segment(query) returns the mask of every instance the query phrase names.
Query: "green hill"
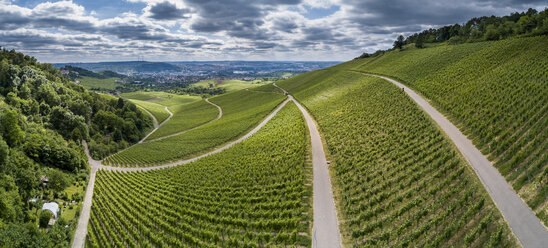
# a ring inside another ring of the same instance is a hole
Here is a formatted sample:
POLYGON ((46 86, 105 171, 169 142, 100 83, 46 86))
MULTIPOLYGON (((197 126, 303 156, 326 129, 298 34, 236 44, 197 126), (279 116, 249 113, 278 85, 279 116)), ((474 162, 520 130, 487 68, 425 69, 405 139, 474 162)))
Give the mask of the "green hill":
POLYGON ((548 223, 548 207, 547 203, 548 183, 548 91, 548 36, 540 36, 528 38, 514 38, 501 41, 455 45, 443 45, 426 49, 412 49, 388 52, 377 58, 359 59, 350 63, 354 64, 349 69, 386 75, 398 79, 422 94, 451 119, 495 165, 524 200, 547 225, 548 223))

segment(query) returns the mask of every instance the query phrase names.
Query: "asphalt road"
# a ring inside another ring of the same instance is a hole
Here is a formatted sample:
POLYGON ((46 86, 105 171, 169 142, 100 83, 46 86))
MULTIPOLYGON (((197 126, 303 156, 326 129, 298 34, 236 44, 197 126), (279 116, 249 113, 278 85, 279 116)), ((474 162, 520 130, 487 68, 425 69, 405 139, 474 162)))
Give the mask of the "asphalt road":
POLYGON ((169 117, 160 124, 158 124, 158 122, 154 115, 144 108, 140 106, 138 106, 146 112, 152 117, 154 126, 155 128, 137 143, 142 143, 151 135, 156 131, 164 124, 168 121, 173 117, 173 113, 169 111, 168 107, 165 107, 165 109, 170 115, 169 117))
POLYGON ((386 77, 364 73, 364 74, 381 78, 390 82, 403 89, 441 128, 450 138, 464 156, 475 171, 484 186, 509 225, 515 235, 524 248, 537 248, 548 247, 548 232, 534 213, 523 201, 494 166, 473 144, 465 135, 445 117, 420 96, 404 85, 392 79, 386 77))

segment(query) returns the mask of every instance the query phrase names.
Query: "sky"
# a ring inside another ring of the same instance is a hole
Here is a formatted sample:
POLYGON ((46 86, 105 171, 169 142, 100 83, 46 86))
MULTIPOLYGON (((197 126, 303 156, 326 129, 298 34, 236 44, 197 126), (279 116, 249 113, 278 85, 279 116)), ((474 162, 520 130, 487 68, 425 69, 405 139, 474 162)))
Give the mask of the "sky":
POLYGON ((414 1, 404 0, 80 0, 64 1, 0 0, 0 46, 34 56, 41 62, 70 62, 125 61, 143 59, 149 61, 242 60, 293 61, 342 61, 349 60, 363 53, 389 48, 399 34, 408 35, 429 28, 464 22, 473 17, 488 15, 506 15, 517 11, 521 12, 531 7, 541 11, 548 6, 548 0, 418 0, 414 1))

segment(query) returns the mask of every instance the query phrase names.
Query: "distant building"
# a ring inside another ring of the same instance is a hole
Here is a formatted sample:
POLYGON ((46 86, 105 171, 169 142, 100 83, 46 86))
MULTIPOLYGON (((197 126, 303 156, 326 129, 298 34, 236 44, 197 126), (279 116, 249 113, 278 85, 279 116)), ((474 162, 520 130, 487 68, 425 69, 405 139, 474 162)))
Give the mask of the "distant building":
POLYGON ((55 220, 56 219, 57 219, 59 212, 59 208, 58 204, 54 202, 49 202, 51 203, 45 203, 42 208, 42 211, 46 210, 51 212, 55 220))
POLYGON ((66 75, 70 73, 70 71, 66 70, 61 70, 61 74, 66 75))

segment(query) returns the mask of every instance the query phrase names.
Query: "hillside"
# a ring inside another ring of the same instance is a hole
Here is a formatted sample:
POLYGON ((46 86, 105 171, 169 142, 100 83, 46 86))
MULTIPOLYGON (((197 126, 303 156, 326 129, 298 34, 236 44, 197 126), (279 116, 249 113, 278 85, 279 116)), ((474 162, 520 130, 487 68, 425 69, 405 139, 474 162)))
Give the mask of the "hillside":
POLYGON ((60 63, 54 65, 58 68, 69 66, 79 67, 88 70, 96 72, 105 71, 110 71, 124 73, 130 73, 134 72, 143 73, 150 73, 166 71, 180 71, 181 69, 174 65, 168 63, 162 62, 133 61, 126 61, 122 62, 109 62, 87 63, 60 63))
POLYGON ((486 42, 457 45, 443 45, 425 49, 416 49, 409 47, 401 51, 391 51, 377 58, 359 59, 348 63, 348 69, 385 75, 398 79, 425 96, 455 123, 494 164, 523 199, 537 214, 539 218, 548 224, 548 143, 548 114, 548 73, 548 40, 547 36, 526 38, 516 38, 493 42, 486 42))
POLYGON ((63 77, 59 71, 49 64, 38 63, 34 58, 16 52, 3 49, 0 53, 0 155, 0 246, 4 247, 55 247, 65 247, 69 245, 79 212, 85 184, 88 176, 87 158, 81 145, 81 140, 88 140, 92 146, 92 153, 98 157, 106 155, 139 140, 152 124, 150 118, 139 111, 135 105, 125 100, 91 92, 63 77), (52 202, 62 203, 60 217, 55 224, 46 231, 47 223, 42 221, 43 217, 48 218, 48 214, 40 210, 43 203, 52 202), (45 177, 50 180, 44 186, 42 184, 45 177))

